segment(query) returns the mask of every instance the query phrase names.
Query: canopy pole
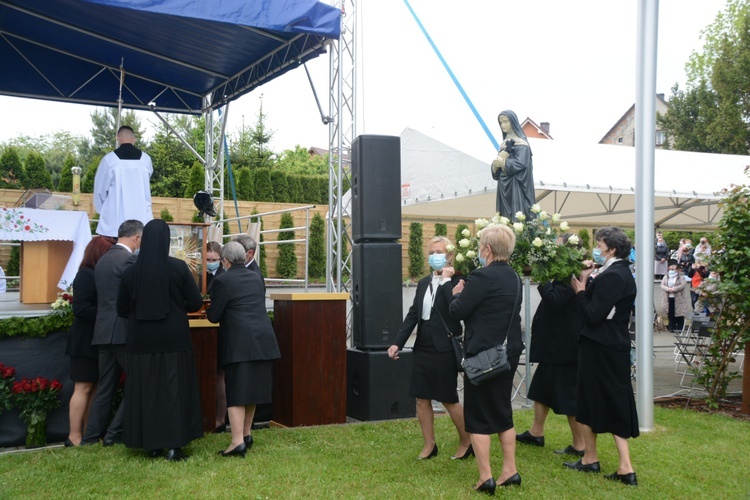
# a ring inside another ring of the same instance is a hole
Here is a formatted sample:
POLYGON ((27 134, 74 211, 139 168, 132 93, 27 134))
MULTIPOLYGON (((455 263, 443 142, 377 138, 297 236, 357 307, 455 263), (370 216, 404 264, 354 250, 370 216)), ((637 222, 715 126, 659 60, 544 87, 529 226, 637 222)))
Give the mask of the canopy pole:
POLYGON ((501 147, 482 118, 446 61, 412 8, 407 0, 404 0, 404 2, 417 24, 436 54, 438 58, 461 94, 469 107, 488 137, 497 152, 501 147))
POLYGON ((121 113, 123 101, 122 98, 122 90, 124 83, 124 57, 121 58, 120 73, 119 84, 118 105, 118 109, 116 121, 115 134, 115 148, 119 147, 117 137, 117 133, 121 125, 121 113))
POLYGON ((636 282, 637 286, 636 309, 636 346, 637 402, 639 425, 642 431, 654 430, 653 391, 653 351, 654 285, 652 264, 654 260, 654 199, 655 153, 656 73, 658 26, 658 0, 639 0, 637 19, 637 54, 635 120, 636 180, 635 196, 636 262, 636 282))

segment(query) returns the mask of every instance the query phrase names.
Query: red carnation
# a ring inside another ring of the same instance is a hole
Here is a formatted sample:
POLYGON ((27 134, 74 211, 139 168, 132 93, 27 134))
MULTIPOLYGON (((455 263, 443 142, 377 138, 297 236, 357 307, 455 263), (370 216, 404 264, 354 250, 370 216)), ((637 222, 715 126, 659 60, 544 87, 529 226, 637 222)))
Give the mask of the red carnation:
POLYGON ((14 394, 18 394, 22 392, 22 387, 20 382, 16 381, 13 385, 11 390, 14 394))
POLYGON ((56 379, 51 382, 50 388, 57 391, 62 389, 62 384, 56 379))

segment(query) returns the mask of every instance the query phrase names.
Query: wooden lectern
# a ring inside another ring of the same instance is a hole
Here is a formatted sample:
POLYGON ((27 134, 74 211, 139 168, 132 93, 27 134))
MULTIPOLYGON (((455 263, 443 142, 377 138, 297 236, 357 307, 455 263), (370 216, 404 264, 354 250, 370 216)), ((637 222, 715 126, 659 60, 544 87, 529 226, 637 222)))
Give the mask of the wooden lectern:
POLYGON ((198 379, 201 402, 202 426, 204 433, 213 433, 216 426, 216 383, 217 361, 217 334, 219 325, 211 323, 206 319, 190 319, 189 321, 193 351, 198 379))
POLYGON ((57 285, 71 256, 73 248, 73 241, 63 241, 51 240, 49 241, 23 241, 21 245, 20 268, 20 301, 27 304, 52 303, 57 299, 57 294, 60 290, 57 285))
POLYGON ((349 293, 293 293, 289 294, 270 294, 274 304, 274 328, 282 358, 274 363, 273 421, 285 426, 298 426, 346 423, 346 308, 349 293))

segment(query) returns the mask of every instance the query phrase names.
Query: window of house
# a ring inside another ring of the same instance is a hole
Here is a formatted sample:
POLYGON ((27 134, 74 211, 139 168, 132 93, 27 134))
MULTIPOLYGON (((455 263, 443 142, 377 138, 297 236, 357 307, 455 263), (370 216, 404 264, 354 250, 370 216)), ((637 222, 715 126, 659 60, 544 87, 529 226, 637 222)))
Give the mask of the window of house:
POLYGON ((663 131, 661 131, 657 130, 655 134, 655 145, 658 146, 663 145, 665 141, 665 135, 663 131))
POLYGON ((623 137, 618 137, 617 139, 617 143, 620 144, 624 143, 623 142, 623 137))

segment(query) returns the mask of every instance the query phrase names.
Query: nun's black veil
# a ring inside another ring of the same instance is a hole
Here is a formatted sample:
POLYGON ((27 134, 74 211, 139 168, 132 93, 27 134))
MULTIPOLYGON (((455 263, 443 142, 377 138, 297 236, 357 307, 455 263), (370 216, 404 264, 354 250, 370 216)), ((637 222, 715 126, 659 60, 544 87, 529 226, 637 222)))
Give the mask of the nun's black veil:
POLYGON ((145 225, 139 254, 135 266, 135 277, 134 284, 136 319, 141 320, 157 320, 165 318, 169 312, 169 255, 170 231, 166 222, 160 219, 153 219, 145 225))

